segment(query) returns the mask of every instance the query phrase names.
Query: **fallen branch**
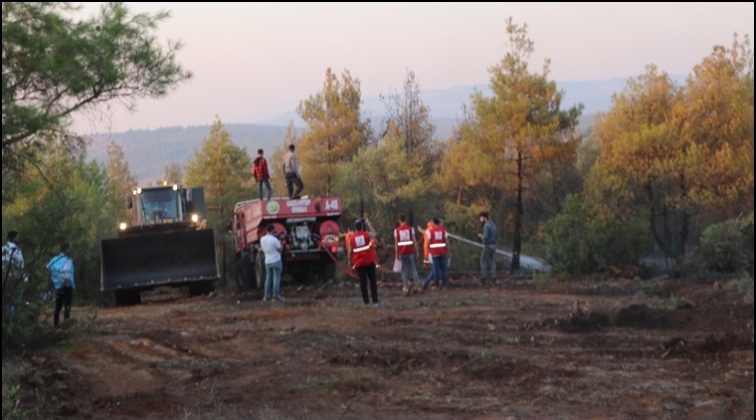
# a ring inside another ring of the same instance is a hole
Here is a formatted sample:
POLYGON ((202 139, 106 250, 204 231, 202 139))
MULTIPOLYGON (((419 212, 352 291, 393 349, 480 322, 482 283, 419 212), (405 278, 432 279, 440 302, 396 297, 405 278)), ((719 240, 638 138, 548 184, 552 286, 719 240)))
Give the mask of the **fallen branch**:
POLYGON ((348 404, 344 410, 339 418, 339 420, 342 420, 344 416, 351 407, 355 400, 354 397, 348 404))

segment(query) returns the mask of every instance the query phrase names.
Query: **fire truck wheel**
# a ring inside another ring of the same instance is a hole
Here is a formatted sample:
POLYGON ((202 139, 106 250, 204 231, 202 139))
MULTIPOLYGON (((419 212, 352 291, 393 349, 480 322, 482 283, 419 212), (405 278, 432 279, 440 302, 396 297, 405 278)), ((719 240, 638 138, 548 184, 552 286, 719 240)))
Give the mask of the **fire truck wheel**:
POLYGON ((254 280, 252 277, 254 274, 254 270, 251 271, 246 267, 247 263, 242 260, 238 260, 235 267, 234 277, 238 292, 242 292, 254 286, 254 280))
POLYGON ((321 275, 323 281, 335 280, 336 274, 336 266, 335 262, 331 260, 327 260, 322 262, 320 271, 321 275))
POLYGON ((263 251, 258 251, 256 256, 255 263, 255 269, 256 277, 255 282, 257 289, 262 290, 264 289, 265 285, 266 268, 265 267, 265 257, 263 251))

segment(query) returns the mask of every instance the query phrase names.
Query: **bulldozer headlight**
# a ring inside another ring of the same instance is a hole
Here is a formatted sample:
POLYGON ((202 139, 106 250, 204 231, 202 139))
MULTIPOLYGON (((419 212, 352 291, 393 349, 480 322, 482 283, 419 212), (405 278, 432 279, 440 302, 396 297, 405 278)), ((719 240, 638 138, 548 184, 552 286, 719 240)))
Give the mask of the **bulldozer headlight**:
POLYGON ((195 223, 197 223, 199 221, 199 217, 198 214, 192 214, 191 217, 191 221, 195 223))
POLYGON ((119 223, 119 230, 126 230, 127 226, 128 227, 127 223, 123 222, 119 223))
POLYGON ((179 189, 181 187, 177 184, 173 184, 172 189, 175 191, 179 189))

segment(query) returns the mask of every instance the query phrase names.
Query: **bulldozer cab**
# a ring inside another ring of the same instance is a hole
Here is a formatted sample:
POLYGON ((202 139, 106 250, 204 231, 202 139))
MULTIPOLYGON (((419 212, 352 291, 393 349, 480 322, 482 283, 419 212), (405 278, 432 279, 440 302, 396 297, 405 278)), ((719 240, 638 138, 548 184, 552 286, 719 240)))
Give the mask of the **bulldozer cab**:
POLYGON ((129 205, 132 211, 132 223, 135 225, 144 225, 175 221, 185 220, 186 216, 186 193, 180 186, 172 186, 138 189, 133 190, 129 205))

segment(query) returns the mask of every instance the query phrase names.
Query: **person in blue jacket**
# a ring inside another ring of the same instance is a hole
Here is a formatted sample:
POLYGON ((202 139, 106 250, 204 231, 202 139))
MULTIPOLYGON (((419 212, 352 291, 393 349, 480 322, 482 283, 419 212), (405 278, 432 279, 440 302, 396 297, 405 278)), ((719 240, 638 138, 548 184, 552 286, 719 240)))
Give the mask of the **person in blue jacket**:
POLYGON ((73 261, 67 254, 70 245, 67 242, 61 245, 59 254, 53 257, 47 265, 56 296, 54 318, 54 326, 57 328, 59 324, 60 312, 64 307, 64 319, 68 320, 70 316, 72 301, 73 290, 75 290, 74 277, 74 268, 73 261))

